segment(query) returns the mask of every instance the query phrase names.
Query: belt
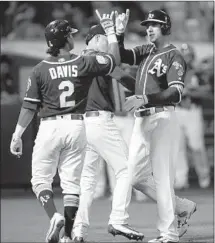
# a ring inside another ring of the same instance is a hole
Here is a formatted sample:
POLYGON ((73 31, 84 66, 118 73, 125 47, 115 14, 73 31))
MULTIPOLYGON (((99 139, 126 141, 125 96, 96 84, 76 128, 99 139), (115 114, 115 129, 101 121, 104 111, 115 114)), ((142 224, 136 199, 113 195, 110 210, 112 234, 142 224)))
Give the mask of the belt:
POLYGON ((106 111, 88 111, 85 113, 85 117, 97 117, 102 115, 106 113, 110 113, 110 115, 111 119, 114 115, 112 112, 106 111))
POLYGON ((171 111, 175 110, 175 107, 173 106, 168 106, 163 107, 152 107, 139 110, 136 110, 135 113, 135 117, 139 117, 148 116, 161 112, 166 111, 171 111))
POLYGON ((42 121, 53 120, 83 120, 83 115, 79 114, 65 114, 63 115, 59 115, 48 117, 41 118, 42 121))

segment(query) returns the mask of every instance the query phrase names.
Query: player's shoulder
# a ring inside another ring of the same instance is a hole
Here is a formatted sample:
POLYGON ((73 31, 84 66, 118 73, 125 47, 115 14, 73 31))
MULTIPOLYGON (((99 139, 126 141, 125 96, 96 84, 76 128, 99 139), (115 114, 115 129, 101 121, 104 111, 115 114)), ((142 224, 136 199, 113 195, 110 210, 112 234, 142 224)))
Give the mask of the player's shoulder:
POLYGON ((150 52, 154 47, 154 45, 149 43, 150 44, 145 44, 139 45, 134 48, 133 49, 141 54, 146 54, 150 52))
POLYGON ((43 62, 41 61, 35 65, 32 69, 31 73, 36 76, 39 75, 39 74, 41 71, 43 64, 43 62))
POLYGON ((88 49, 90 50, 85 50, 82 52, 83 56, 84 59, 89 62, 97 62, 99 64, 108 64, 110 60, 110 59, 114 59, 113 55, 105 52, 103 52, 92 50, 88 49))
POLYGON ((170 58, 175 58, 173 57, 178 58, 182 58, 183 60, 183 57, 181 53, 177 48, 175 45, 171 44, 167 47, 167 52, 170 58))

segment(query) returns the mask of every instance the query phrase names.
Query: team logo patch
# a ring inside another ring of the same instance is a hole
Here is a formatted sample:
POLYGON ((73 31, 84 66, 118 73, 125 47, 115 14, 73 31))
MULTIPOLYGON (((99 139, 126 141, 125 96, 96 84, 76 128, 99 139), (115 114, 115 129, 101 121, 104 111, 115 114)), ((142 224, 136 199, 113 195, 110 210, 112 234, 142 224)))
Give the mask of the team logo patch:
POLYGON ((108 62, 108 58, 100 55, 96 55, 96 59, 99 64, 107 64, 108 62))
POLYGON ((179 76, 183 76, 184 72, 183 66, 178 62, 176 61, 174 62, 173 63, 173 67, 174 65, 177 71, 177 73, 179 76))
POLYGON ((32 79, 28 78, 27 88, 27 92, 30 88, 31 86, 31 80, 32 79))

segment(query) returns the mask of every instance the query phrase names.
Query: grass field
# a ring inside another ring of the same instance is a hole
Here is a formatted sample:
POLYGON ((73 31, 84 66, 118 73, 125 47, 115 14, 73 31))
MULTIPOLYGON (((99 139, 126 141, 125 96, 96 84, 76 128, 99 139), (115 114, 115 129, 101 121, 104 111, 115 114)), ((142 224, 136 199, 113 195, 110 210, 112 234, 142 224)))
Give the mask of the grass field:
MULTIPOLYGON (((17 190, 10 191, 6 190, 1 192, 1 242, 44 242, 45 236, 49 225, 49 221, 42 208, 38 202, 35 199, 34 195, 29 192, 17 190)), ((197 211, 190 220, 190 226, 187 234, 182 237, 180 242, 186 243, 191 242, 214 243, 214 198, 213 189, 204 190, 196 189, 191 189, 181 192, 177 192, 177 195, 191 199, 197 203, 197 211)), ((120 236, 114 237, 107 233, 107 224, 111 206, 111 201, 106 198, 104 199, 94 201, 91 213, 91 225, 88 237, 87 242, 134 242, 120 236)), ((144 233, 145 237, 143 241, 145 242, 157 236, 156 223, 156 205, 150 201, 139 203, 132 201, 130 208, 130 224, 140 231, 144 233)), ((62 202, 62 198, 58 190, 56 190, 56 205, 61 214, 63 211, 62 202)))

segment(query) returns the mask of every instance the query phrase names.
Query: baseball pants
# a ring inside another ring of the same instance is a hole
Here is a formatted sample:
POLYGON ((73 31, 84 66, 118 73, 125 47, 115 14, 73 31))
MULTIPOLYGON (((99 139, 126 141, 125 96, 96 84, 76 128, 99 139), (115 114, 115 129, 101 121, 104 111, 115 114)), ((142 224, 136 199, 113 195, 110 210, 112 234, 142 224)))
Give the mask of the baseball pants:
POLYGON ((83 165, 86 143, 86 137, 84 121, 82 120, 69 120, 69 114, 67 119, 65 114, 63 119, 41 121, 33 150, 32 161, 32 177, 31 181, 34 193, 38 196, 41 191, 46 190, 52 190, 52 185, 53 179, 58 169, 62 191, 64 194, 80 194, 80 179, 83 165))
MULTIPOLYGON (((133 186, 138 190, 145 192, 146 190, 145 185, 148 183, 149 188, 151 184, 155 183, 157 205, 158 217, 157 226, 161 236, 165 236, 174 241, 178 241, 177 222, 175 217, 176 203, 174 191, 175 165, 178 147, 177 145, 178 141, 177 136, 179 127, 176 121, 176 117, 173 111, 174 107, 166 107, 166 111, 160 112, 149 116, 141 117, 136 117, 130 144, 129 151, 129 177, 133 186), (153 178, 149 180, 151 172, 153 173, 153 178)), ((149 190, 149 193, 154 191, 153 190, 149 190)))
POLYGON ((81 180, 81 190, 80 203, 75 222, 75 228, 80 224, 89 225, 89 210, 92 203, 95 187, 99 160, 101 156, 113 169, 116 179, 116 183, 113 194, 112 206, 112 210, 110 215, 109 224, 126 224, 129 217, 128 212, 128 208, 131 198, 131 187, 129 183, 127 163, 128 159, 128 151, 127 146, 123 139, 119 130, 114 122, 112 113, 105 111, 99 111, 99 116, 93 117, 85 117, 86 132, 88 144, 85 159, 81 180))

